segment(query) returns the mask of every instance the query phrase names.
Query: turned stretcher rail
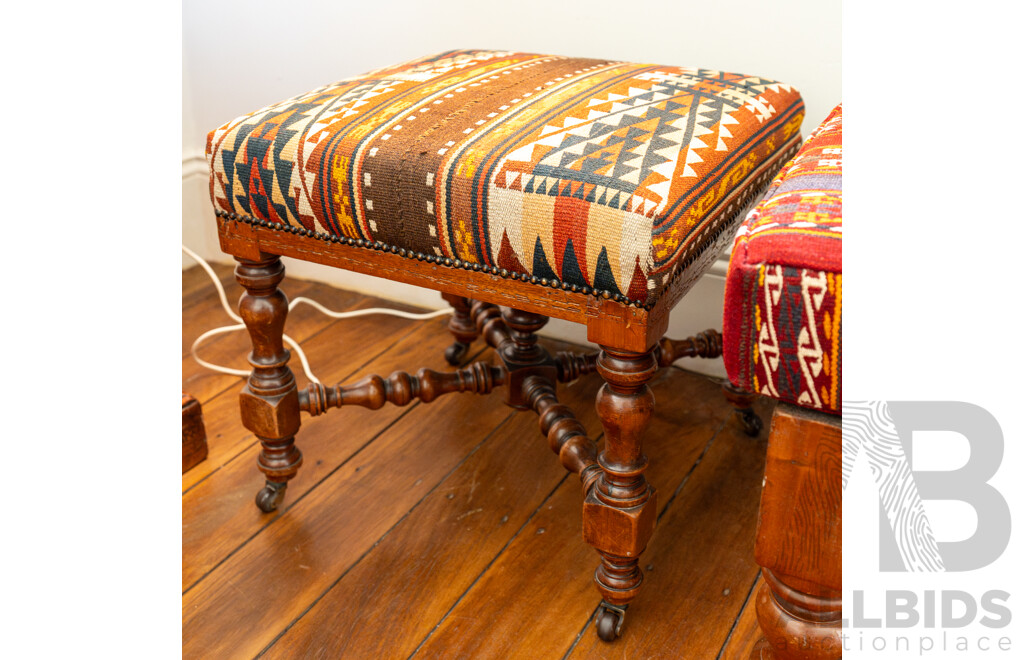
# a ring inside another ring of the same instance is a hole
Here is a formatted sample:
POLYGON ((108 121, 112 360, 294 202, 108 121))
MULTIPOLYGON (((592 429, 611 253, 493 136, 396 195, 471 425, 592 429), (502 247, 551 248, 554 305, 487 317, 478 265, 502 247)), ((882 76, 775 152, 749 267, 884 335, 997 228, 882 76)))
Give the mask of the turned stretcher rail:
POLYGON ((497 348, 503 343, 511 338, 511 332, 502 318, 502 312, 499 306, 478 301, 471 301, 471 316, 479 334, 483 336, 486 343, 493 348, 497 348))
POLYGON ((588 492, 600 476, 601 470, 597 463, 597 444, 586 435, 585 429, 568 406, 559 402, 555 393, 555 385, 542 378, 529 376, 524 383, 524 396, 538 416, 541 433, 547 437, 551 449, 559 456, 560 462, 565 469, 580 476, 584 493, 588 492))
POLYGON ((571 382, 583 376, 596 372, 599 352, 588 353, 584 354, 563 351, 556 354, 555 359, 558 370, 558 378, 559 382, 571 382))
POLYGON ((686 357, 716 358, 722 356, 722 335, 714 329, 709 329, 683 340, 675 340, 665 337, 658 342, 655 352, 660 367, 667 367, 679 359, 686 357))
POLYGON ((299 408, 313 416, 325 413, 328 408, 356 405, 376 410, 388 402, 402 407, 417 399, 427 404, 444 394, 462 392, 486 394, 505 384, 506 370, 502 367, 481 362, 477 362, 453 372, 439 372, 423 368, 414 375, 401 371, 396 371, 386 378, 376 375, 369 376, 351 385, 338 385, 330 387, 317 383, 310 383, 305 390, 299 390, 299 408))

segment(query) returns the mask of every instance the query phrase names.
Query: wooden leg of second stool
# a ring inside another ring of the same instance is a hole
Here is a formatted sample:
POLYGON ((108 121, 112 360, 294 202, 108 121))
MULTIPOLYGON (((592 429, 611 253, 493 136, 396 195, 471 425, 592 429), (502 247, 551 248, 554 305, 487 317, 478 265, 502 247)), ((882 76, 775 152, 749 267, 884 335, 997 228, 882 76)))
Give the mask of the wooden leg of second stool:
POLYGON ((751 659, 800 660, 834 660, 841 657, 842 497, 841 427, 839 417, 818 413, 782 403, 777 406, 771 425, 754 558, 763 569, 764 583, 758 593, 756 604, 757 619, 764 637, 755 648, 751 659))
POLYGON ((284 267, 278 256, 265 255, 264 259, 255 262, 239 258, 235 271, 236 278, 245 290, 239 304, 239 312, 250 334, 252 350, 249 356, 252 372, 240 395, 241 412, 243 425, 258 437, 262 446, 257 465, 266 477, 266 484, 256 497, 257 506, 264 512, 274 511, 283 498, 288 480, 294 477, 302 462, 302 455, 294 444, 294 437, 300 426, 300 411, 297 387, 292 373, 287 364, 290 354, 284 347, 282 337, 288 309, 287 296, 277 288, 284 276, 284 267))
POLYGON ((763 427, 763 422, 753 409, 753 403, 758 395, 746 391, 727 382, 722 385, 723 393, 734 409, 736 416, 740 421, 746 434, 752 437, 758 437, 763 427))
POLYGON ((454 313, 448 322, 448 329, 455 339, 454 343, 446 349, 445 354, 446 361, 453 366, 459 366, 467 355, 471 344, 479 335, 471 314, 471 301, 466 298, 452 294, 442 293, 442 297, 453 307, 454 313))
POLYGON ((642 435, 653 411, 654 396, 647 384, 659 369, 653 349, 645 353, 632 353, 603 347, 596 366, 606 382, 598 393, 596 407, 605 432, 605 447, 597 460, 603 472, 585 499, 583 514, 584 539, 600 553, 602 562, 595 573, 595 583, 603 599, 597 622, 597 631, 602 640, 611 641, 619 635, 626 608, 639 592, 643 576, 639 563, 639 557, 653 533, 657 515, 656 493, 643 476, 648 462, 642 451, 642 435))

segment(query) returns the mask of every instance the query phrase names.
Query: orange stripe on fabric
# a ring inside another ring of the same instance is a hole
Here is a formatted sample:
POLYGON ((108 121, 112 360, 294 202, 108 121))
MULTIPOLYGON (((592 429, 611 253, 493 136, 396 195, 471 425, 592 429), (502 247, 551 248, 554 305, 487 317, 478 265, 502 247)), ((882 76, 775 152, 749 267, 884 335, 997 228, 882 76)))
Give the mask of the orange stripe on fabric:
POLYGON ((782 227, 784 228, 764 230, 745 236, 746 240, 749 241, 761 236, 784 234, 788 235, 795 234, 813 236, 819 236, 832 237, 838 240, 842 240, 841 232, 829 231, 818 231, 806 229, 790 228, 782 227))
MULTIPOLYGON (((760 393, 760 387, 757 376, 757 371, 756 366, 760 360, 759 349, 759 339, 762 323, 761 309, 759 304, 753 304, 755 329, 753 344, 753 363, 754 367, 751 371, 751 378, 754 388, 754 393, 760 393)), ((764 286, 765 266, 761 265, 758 270, 755 290, 759 292, 764 286)))

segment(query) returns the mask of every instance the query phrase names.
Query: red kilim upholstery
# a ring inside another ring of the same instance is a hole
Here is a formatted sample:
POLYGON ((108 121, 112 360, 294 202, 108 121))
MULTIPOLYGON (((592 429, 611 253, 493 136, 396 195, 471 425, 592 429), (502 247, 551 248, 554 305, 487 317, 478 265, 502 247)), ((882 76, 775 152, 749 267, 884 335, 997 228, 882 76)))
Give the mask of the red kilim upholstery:
POLYGON ((731 382, 744 389, 826 412, 841 412, 842 238, 842 106, 838 105, 810 137, 793 160, 787 164, 772 183, 765 198, 743 223, 735 240, 727 278, 723 338, 725 363, 731 382))

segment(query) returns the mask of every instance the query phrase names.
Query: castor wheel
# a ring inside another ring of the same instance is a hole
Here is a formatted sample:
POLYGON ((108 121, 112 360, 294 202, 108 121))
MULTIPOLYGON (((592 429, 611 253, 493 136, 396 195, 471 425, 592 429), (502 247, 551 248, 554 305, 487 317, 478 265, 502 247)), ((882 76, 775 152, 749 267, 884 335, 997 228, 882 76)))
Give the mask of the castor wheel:
POLYGON ((627 606, 618 606, 602 601, 596 620, 596 625, 597 633, 600 639, 606 642, 612 642, 620 636, 627 606))
POLYGON ((757 437, 760 433, 763 427, 762 419, 750 408, 745 410, 736 410, 737 414, 740 418, 744 431, 749 437, 757 437))
POLYGON ((455 342, 445 350, 445 360, 452 366, 459 366, 467 355, 470 345, 462 342, 455 342))
POLYGON ((763 427, 763 423, 752 407, 757 395, 746 391, 727 381, 722 384, 723 393, 733 408, 740 421, 745 433, 751 437, 758 437, 763 427))
POLYGON ((259 509, 265 513, 273 512, 278 506, 284 498, 286 488, 288 484, 267 481, 265 487, 258 492, 255 501, 259 509))

